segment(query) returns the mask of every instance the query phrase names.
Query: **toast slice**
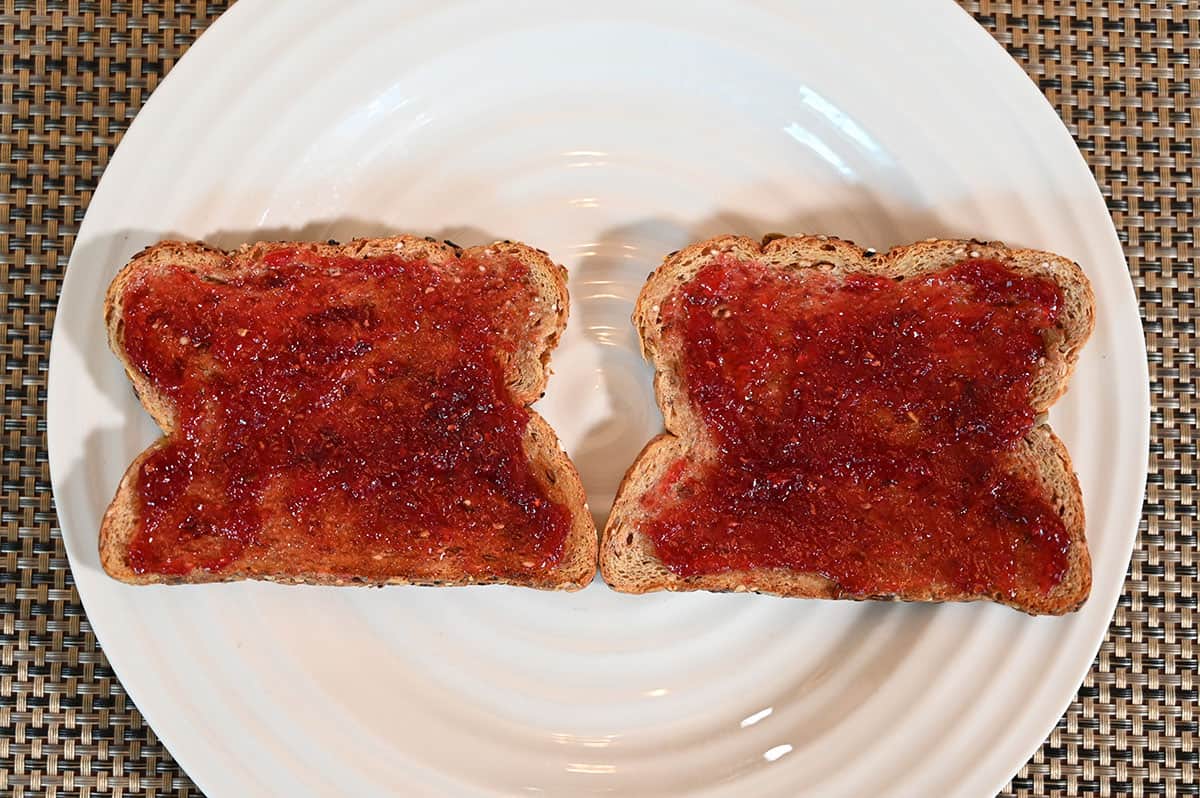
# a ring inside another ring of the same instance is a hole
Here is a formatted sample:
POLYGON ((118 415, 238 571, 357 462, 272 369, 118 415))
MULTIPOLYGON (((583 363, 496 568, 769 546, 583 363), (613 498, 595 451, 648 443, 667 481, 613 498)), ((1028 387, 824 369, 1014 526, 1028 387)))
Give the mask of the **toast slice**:
POLYGON ((568 308, 565 270, 537 249, 507 241, 465 250, 430 239, 398 236, 331 243, 256 243, 228 253, 196 242, 162 241, 136 255, 112 281, 104 303, 108 339, 142 403, 165 433, 128 468, 102 521, 99 544, 102 566, 115 579, 134 584, 207 582, 256 579, 286 583, 455 585, 501 583, 547 589, 579 589, 595 577, 597 536, 578 475, 548 424, 528 406, 544 392, 550 354, 565 327, 568 308))
POLYGON ((750 591, 791 597, 936 601, 993 600, 1032 614, 1061 614, 1078 608, 1090 594, 1091 574, 1081 493, 1066 448, 1044 422, 1045 412, 1065 390, 1078 354, 1094 325, 1094 298, 1080 267, 1058 255, 976 241, 928 240, 881 254, 826 236, 768 237, 761 245, 748 238, 723 235, 669 255, 642 288, 633 316, 645 355, 655 367, 655 391, 667 431, 650 442, 627 471, 599 545, 601 574, 618 591, 637 593, 660 590, 750 591), (999 365, 1016 376, 993 379, 994 397, 978 395, 972 380, 953 373, 999 365), (956 334, 951 351, 921 341, 922 318, 956 334), (915 292, 902 312, 870 314, 890 289, 915 292), (952 275, 961 268, 1002 277, 984 288, 962 288, 952 275), (1015 296, 1019 290, 1043 290, 1057 289, 1046 314, 1015 296), (984 320, 968 334, 952 327, 959 312, 984 320), (979 415, 979 435, 964 430, 963 402, 979 415), (1009 314, 1012 335, 996 338, 988 324, 1009 314), (1005 364, 1002 345, 1031 356, 1028 363, 1005 364), (841 385, 819 380, 821 368, 853 377, 841 385), (1041 319, 1032 332, 1017 325, 1017 318, 1041 319), (878 332, 889 323, 913 338, 878 332), (909 404, 899 384, 920 391, 909 404), (805 298, 789 310, 780 296, 805 298), (744 295, 737 286, 770 286, 744 295), (845 300, 846 291, 861 291, 864 299, 845 300), (976 529, 966 521, 997 518, 976 529), (773 345, 787 357, 770 360, 773 345), (979 492, 988 484, 1000 499, 979 492), (1008 416, 991 406, 1010 404, 1008 416), (860 313, 860 325, 842 322, 860 313), (792 339, 807 329, 803 346, 792 339))

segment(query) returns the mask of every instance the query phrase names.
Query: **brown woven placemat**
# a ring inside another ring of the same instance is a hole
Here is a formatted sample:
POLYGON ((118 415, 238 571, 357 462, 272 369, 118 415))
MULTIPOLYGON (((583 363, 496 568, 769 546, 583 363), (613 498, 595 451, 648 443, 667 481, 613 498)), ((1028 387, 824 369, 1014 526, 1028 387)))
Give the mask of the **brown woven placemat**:
MULTIPOLYGON (((199 794, 128 700, 93 636, 75 591, 56 525, 46 457, 44 409, 48 345, 58 291, 74 237, 99 176, 125 128, 165 73, 226 5, 218 2, 111 2, 107 0, 4 0, 0 23, 0 280, 4 299, 0 320, 0 369, 4 378, 2 505, 0 509, 0 794, 18 796, 190 796, 199 794)), ((1200 192, 1200 118, 1200 3, 1162 0, 1151 3, 964 3, 1026 69, 1062 115, 1097 176, 1121 235, 1141 304, 1149 349, 1153 399, 1151 469, 1139 542, 1110 632, 1087 679, 1055 731, 1002 795, 1198 796, 1196 589, 1196 318, 1196 205, 1200 192)))

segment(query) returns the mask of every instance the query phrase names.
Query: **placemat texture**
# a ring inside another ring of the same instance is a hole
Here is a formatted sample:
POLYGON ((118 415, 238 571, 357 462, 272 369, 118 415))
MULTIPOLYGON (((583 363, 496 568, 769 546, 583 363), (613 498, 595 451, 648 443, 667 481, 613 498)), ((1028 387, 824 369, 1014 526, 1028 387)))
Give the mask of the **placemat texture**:
MULTIPOLYGON (((99 176, 128 124, 166 72, 226 5, 214 2, 111 2, 107 0, 0 0, 0 292, 0 369, 3 381, 3 467, 0 512, 0 796, 199 796, 126 696, 96 643, 75 591, 57 528, 47 466, 44 411, 48 347, 58 291, 74 237, 99 176)), ((1097 176, 1122 239, 1141 304, 1148 344, 1154 408, 1149 483, 1139 541, 1110 631, 1086 682, 1048 740, 1005 790, 1003 796, 1085 795, 1198 796, 1196 586, 1197 571, 1196 376, 1196 207, 1200 194, 1200 91, 1200 3, 1183 0, 1151 2, 963 3, 1009 50, 1057 107, 1097 176)))

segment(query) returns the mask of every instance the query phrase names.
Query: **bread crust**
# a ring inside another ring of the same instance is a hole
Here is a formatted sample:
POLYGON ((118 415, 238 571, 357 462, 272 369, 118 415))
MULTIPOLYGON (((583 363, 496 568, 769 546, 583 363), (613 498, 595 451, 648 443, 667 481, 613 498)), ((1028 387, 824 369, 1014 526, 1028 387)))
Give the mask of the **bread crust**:
POLYGON ((1070 542, 1067 573, 1049 594, 1022 591, 1015 595, 965 595, 948 586, 910 594, 867 596, 847 595, 832 581, 819 574, 775 568, 680 577, 668 570, 655 554, 653 543, 640 530, 641 498, 655 486, 668 466, 684 454, 705 458, 713 450, 702 423, 695 416, 683 385, 681 356, 664 330, 659 312, 669 295, 719 255, 758 261, 777 269, 822 271, 837 275, 863 273, 903 279, 948 267, 967 258, 997 259, 1017 273, 1047 277, 1060 288, 1064 300, 1058 324, 1046 334, 1046 358, 1031 387, 1034 410, 1042 414, 1065 392, 1079 352, 1094 328, 1094 298, 1090 284, 1079 265, 1064 257, 1037 250, 1012 249, 999 242, 930 239, 878 254, 833 236, 769 236, 760 243, 742 236, 722 236, 696 243, 671 255, 651 274, 636 303, 633 317, 644 355, 655 367, 655 393, 667 431, 649 442, 625 474, 600 541, 600 571, 607 583, 619 592, 642 593, 661 590, 680 591, 755 592, 792 597, 838 599, 881 599, 928 602, 992 600, 1031 614, 1061 614, 1075 610, 1086 600, 1091 588, 1091 564, 1086 542, 1082 494, 1065 446, 1044 423, 1034 427, 1017 446, 1009 463, 1013 470, 1030 476, 1046 491, 1063 520, 1070 542))
POLYGON ((534 474, 551 499, 562 504, 570 512, 571 523, 560 562, 554 568, 526 581, 470 576, 447 564, 432 578, 413 579, 397 576, 382 580, 315 572, 302 574, 230 572, 212 573, 199 569, 177 576, 135 573, 127 563, 128 548, 139 527, 137 485, 141 464, 177 430, 175 406, 128 359, 124 344, 123 295, 132 278, 145 270, 181 266, 201 275, 231 276, 250 270, 273 250, 302 248, 324 257, 370 258, 391 255, 428 263, 431 269, 456 259, 479 256, 512 258, 524 264, 543 308, 552 309, 537 320, 534 336, 520 342, 514 355, 504 364, 507 384, 514 400, 528 406, 541 396, 548 378, 549 357, 565 328, 568 312, 566 270, 541 251, 520 243, 503 241, 464 250, 448 242, 406 235, 358 240, 345 243, 268 242, 249 244, 229 253, 198 242, 162 241, 134 256, 112 281, 105 297, 104 315, 109 345, 121 363, 141 403, 165 434, 136 458, 126 471, 102 521, 99 538, 100 563, 111 577, 132 584, 182 584, 254 579, 292 584, 355 585, 411 584, 435 585, 508 584, 545 589, 577 590, 589 584, 595 576, 598 537, 578 474, 548 423, 532 410, 522 445, 534 474))

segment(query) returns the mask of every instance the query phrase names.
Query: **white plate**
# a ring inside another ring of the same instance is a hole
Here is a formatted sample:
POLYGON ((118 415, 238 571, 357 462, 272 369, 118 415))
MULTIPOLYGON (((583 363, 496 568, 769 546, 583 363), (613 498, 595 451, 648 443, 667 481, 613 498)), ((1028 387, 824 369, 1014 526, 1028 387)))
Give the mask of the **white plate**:
POLYGON ((49 399, 51 469, 64 540, 89 618, 124 686, 182 766, 210 796, 332 794, 485 794, 988 795, 998 789, 1044 739, 1082 681, 1107 627, 1132 548, 1147 464, 1148 384, 1141 326, 1121 250, 1100 195, 1072 140, 1036 88, 988 35, 951 3, 534 3, 399 3, 241 2, 190 50, 139 115, 108 167, 73 249, 54 332, 49 399), (183 235, 227 246, 257 238, 346 238, 410 230, 470 244, 507 236, 545 247, 571 271, 572 315, 541 410, 562 434, 602 518, 621 472, 660 423, 628 315, 643 278, 663 255, 688 241, 721 232, 828 231, 877 248, 929 236, 978 235, 1061 252, 1081 262, 1096 286, 1099 323, 1070 390, 1051 415, 1074 456, 1086 498, 1096 586, 1086 607, 1065 619, 1032 619, 998 606, 910 606, 792 601, 744 595, 617 595, 598 583, 573 596, 503 588, 348 590, 246 584, 175 588, 126 588, 101 573, 95 546, 99 520, 125 466, 157 434, 102 341, 101 294, 116 269, 148 242, 183 235))

